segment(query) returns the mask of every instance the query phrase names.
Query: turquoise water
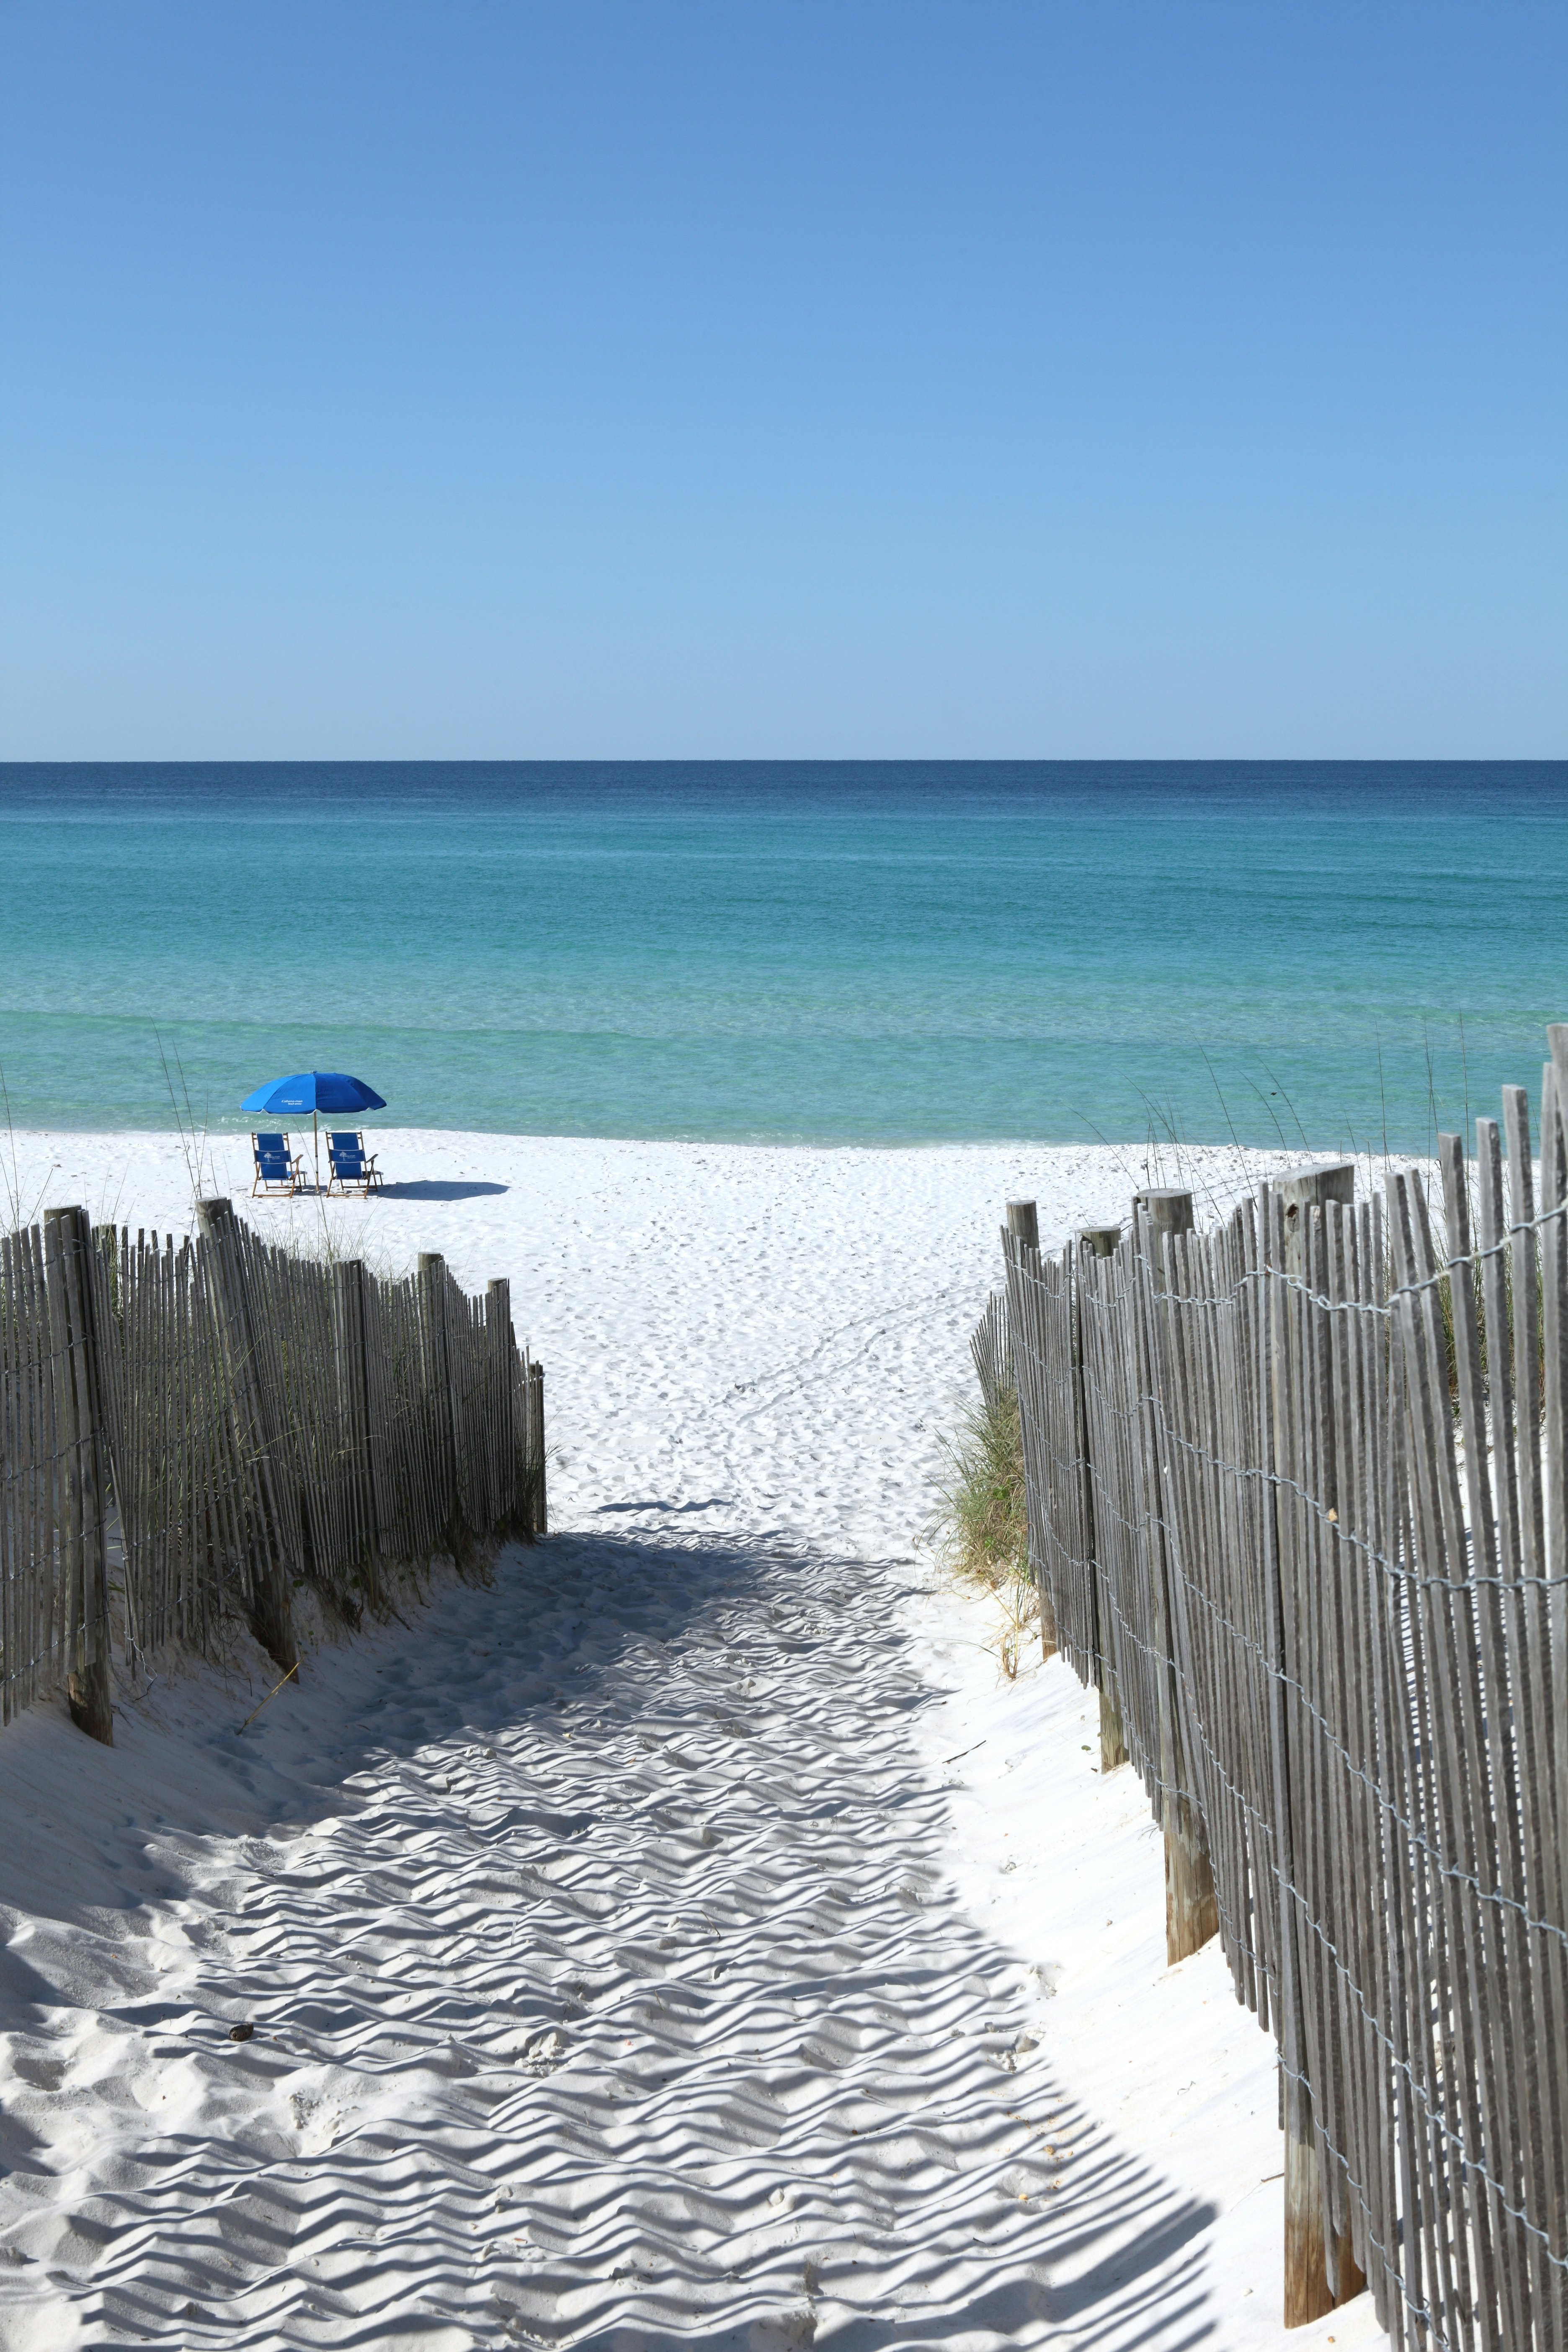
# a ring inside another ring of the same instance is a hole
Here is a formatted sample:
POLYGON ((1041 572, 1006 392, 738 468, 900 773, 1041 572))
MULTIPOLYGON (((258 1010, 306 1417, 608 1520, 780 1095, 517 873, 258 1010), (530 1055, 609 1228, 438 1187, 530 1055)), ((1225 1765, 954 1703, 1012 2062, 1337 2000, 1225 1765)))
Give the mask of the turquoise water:
POLYGON ((16 1125, 168 1127, 174 1119, 165 1056, 201 1121, 242 1129, 239 1098, 261 1079, 308 1066, 353 1070, 388 1097, 379 1123, 552 1133, 878 1142, 1006 1139, 1139 1140, 1153 1127, 1194 1140, 1421 1146, 1433 1128, 1494 1107, 1499 1082, 1537 1083, 1546 1020, 1568 1015, 1568 765, 994 765, 0 767, 5 922, 0 965, 0 1061, 16 1125))

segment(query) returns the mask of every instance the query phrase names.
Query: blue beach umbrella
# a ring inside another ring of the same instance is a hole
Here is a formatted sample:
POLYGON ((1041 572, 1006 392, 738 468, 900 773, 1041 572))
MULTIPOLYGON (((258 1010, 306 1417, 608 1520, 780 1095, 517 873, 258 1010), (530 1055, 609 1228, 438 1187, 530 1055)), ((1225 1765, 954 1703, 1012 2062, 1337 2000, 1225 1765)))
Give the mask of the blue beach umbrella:
POLYGON ((309 1072, 280 1078, 264 1084, 247 1097, 240 1107, 247 1112, 278 1116, 310 1111, 312 1119, 316 1184, 320 1190, 318 1115, 384 1108, 384 1099, 361 1080, 342 1073, 309 1072))

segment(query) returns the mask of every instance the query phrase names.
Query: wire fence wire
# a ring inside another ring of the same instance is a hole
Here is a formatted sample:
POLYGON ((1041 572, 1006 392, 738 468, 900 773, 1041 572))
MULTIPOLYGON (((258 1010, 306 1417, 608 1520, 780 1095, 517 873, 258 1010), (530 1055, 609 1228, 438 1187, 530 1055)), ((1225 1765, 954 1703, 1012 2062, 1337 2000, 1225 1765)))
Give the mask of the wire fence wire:
POLYGON ((1481 1119, 1473 1163, 1458 1137, 1442 1139, 1442 1227, 1415 1173, 1391 1173, 1382 1200, 1299 1210, 1266 1186, 1211 1232, 1171 1234, 1141 1213, 1111 1257, 1077 1244, 1052 1257, 1004 1232, 1009 1324, 1022 1416, 1031 1556, 1068 1661, 1115 1705, 1157 1820, 1181 1796, 1202 1821, 1222 1940, 1238 1993, 1279 2045, 1283 2121, 1316 2154, 1329 2292, 1343 2294, 1363 2273, 1384 2326, 1411 2346, 1461 2352, 1568 2352, 1568 1159, 1557 1079, 1547 1065, 1538 1200, 1523 1090, 1505 1089, 1503 1126, 1481 1119))
POLYGON ((542 1533, 545 1520, 542 1370, 517 1348, 505 1282, 470 1297, 436 1258, 407 1279, 380 1279, 359 1264, 307 1261, 266 1243, 220 1204, 195 1239, 90 1225, 80 1209, 49 1213, 43 1224, 0 1237, 0 1720, 6 1721, 65 1679, 79 1722, 110 1738, 110 1655, 134 1666, 171 1642, 206 1649, 226 1616, 239 1618, 285 1668, 294 1663, 293 1594, 310 1587, 351 1622, 385 1600, 388 1571, 450 1557, 468 1565, 497 1540, 542 1533))

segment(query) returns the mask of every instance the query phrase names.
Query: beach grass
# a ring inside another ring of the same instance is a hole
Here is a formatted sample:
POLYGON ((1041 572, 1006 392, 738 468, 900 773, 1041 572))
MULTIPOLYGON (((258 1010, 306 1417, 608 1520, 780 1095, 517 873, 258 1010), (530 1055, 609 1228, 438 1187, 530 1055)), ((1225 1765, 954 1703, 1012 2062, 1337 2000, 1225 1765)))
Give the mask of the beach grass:
POLYGON ((1020 1414, 1016 1391, 1007 1386, 965 1409, 955 1434, 944 1444, 946 1462, 940 1482, 933 1532, 939 1558, 954 1583, 992 1599, 1002 1619, 995 1645, 1007 1679, 1016 1677, 1025 1639, 1038 1618, 1038 1603, 1029 1568, 1020 1414))

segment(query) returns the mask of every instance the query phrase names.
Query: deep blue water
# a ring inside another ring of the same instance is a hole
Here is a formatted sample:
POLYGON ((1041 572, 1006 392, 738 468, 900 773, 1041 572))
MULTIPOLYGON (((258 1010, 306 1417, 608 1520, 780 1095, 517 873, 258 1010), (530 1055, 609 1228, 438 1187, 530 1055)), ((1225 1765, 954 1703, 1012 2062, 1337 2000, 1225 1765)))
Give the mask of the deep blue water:
POLYGON ((162 1055, 213 1126, 246 1127, 237 1102, 260 1079, 302 1067, 349 1068, 388 1097, 382 1122, 529 1132, 877 1142, 997 1139, 1137 1140, 1152 1126, 1194 1140, 1420 1146, 1437 1125, 1494 1108, 1500 1082, 1537 1083, 1546 1020, 1568 1016, 1568 764, 883 764, 0 767, 5 928, 0 945, 0 1060, 16 1124, 166 1127, 174 1118, 162 1055))

